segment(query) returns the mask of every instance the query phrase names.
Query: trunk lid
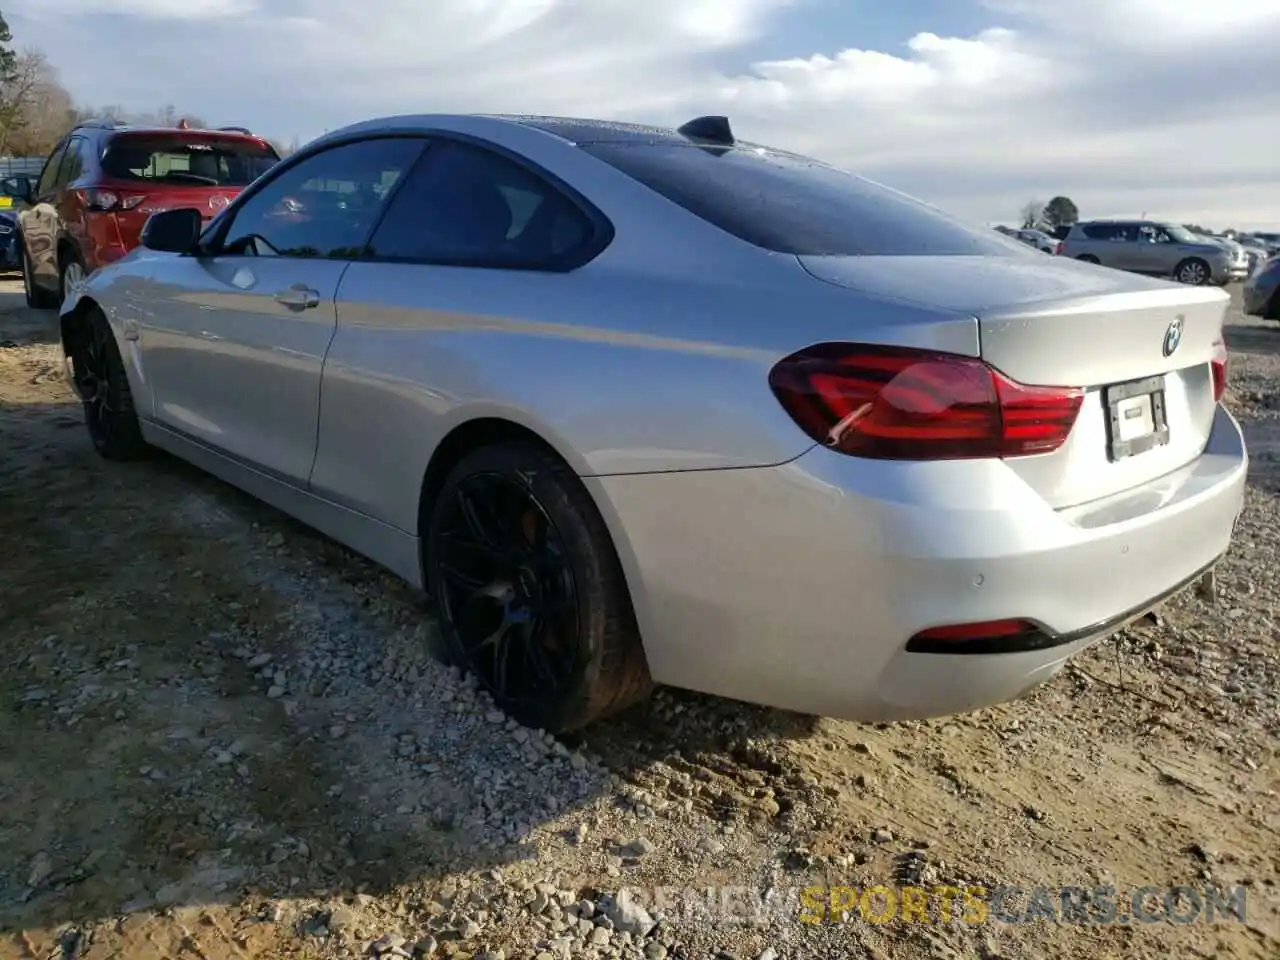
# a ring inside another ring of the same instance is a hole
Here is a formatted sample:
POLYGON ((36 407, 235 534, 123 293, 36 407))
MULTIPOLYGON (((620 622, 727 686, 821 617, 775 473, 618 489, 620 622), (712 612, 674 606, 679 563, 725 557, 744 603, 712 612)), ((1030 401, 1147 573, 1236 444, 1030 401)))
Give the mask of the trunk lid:
POLYGON ((175 187, 169 184, 130 184, 114 184, 105 188, 117 194, 123 202, 134 204, 130 207, 108 214, 115 218, 122 244, 130 250, 139 243, 141 231, 151 214, 174 209, 189 208, 198 209, 207 223, 232 201, 243 188, 238 186, 216 187, 175 187))
POLYGON ((1069 440, 1052 454, 1009 459, 1008 464, 1055 508, 1071 507, 1127 490, 1164 475, 1198 458, 1205 448, 1216 411, 1210 363, 1221 348, 1223 323, 1230 297, 1218 288, 1184 286, 1067 260, 1014 257, 800 257, 803 267, 817 279, 868 294, 977 318, 983 359, 1013 379, 1029 385, 1082 387, 1088 392, 1069 440), (1166 336, 1174 348, 1166 353, 1166 336))
POLYGON ((261 138, 228 132, 181 129, 144 129, 122 131, 111 138, 100 159, 104 178, 98 188, 115 194, 123 205, 113 211, 122 244, 130 249, 137 245, 143 224, 152 213, 186 207, 198 209, 206 221, 217 215, 246 186, 280 159, 272 146, 261 138))

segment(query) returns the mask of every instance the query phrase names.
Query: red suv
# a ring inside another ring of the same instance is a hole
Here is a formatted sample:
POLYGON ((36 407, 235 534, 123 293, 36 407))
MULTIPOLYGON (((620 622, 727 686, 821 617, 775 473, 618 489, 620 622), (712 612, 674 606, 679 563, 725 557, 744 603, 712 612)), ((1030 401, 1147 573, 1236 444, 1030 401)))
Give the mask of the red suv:
POLYGON ((36 184, 7 181, 4 188, 22 201, 18 214, 18 250, 28 305, 35 307, 57 307, 70 286, 102 265, 118 260, 137 245, 142 227, 152 213, 179 207, 197 207, 211 220, 243 188, 280 160, 268 142, 241 128, 204 129, 132 127, 107 120, 82 122, 54 148, 36 184))

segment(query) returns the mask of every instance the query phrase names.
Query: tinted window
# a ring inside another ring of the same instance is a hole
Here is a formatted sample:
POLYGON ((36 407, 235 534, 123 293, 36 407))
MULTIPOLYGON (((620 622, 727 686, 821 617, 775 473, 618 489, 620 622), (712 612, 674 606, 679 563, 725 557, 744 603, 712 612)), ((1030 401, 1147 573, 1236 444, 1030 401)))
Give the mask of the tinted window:
POLYGON ((680 145, 597 143, 581 147, 710 223, 747 242, 769 250, 800 255, 1014 255, 1013 250, 978 227, 970 227, 929 206, 890 189, 807 158, 742 145, 726 151, 680 145))
POLYGON ((422 261, 441 264, 492 267, 553 269, 568 262, 593 240, 594 228, 590 219, 560 191, 528 169, 489 150, 448 140, 434 142, 424 161, 399 192, 370 245, 369 256, 386 259, 422 261))
POLYGON ((43 169, 38 183, 36 192, 37 196, 43 196, 49 194, 55 187, 60 166, 67 144, 63 143, 56 148, 47 161, 43 169))
POLYGON ((360 254, 381 212, 388 192, 421 154, 425 142, 417 139, 387 138, 360 141, 328 149, 304 159, 267 183, 230 216, 234 217, 221 245, 227 254, 274 256, 352 258, 360 254))
POLYGON ((1088 224, 1081 229, 1089 239, 1122 242, 1136 239, 1137 235, 1136 230, 1132 225, 1116 223, 1088 224))
POLYGON ((84 153, 87 148, 87 141, 81 137, 72 137, 62 160, 55 188, 60 188, 79 179, 85 171, 85 158, 84 153))
POLYGON ((103 170, 110 178, 160 182, 177 185, 214 186, 244 186, 268 170, 279 159, 272 148, 254 141, 223 137, 195 138, 163 134, 118 135, 110 141, 102 160, 103 170))

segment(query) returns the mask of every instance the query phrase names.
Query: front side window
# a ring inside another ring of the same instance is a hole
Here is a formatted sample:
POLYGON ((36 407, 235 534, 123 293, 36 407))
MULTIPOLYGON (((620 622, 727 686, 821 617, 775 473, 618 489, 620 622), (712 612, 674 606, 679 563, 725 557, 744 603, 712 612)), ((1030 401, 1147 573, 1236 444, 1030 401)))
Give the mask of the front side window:
POLYGON ((369 256, 376 259, 509 269, 555 269, 570 265, 595 238, 594 224, 580 208, 555 187, 525 167, 487 149, 450 140, 439 140, 431 147, 425 159, 397 195, 370 244, 369 256))
POLYGON ((581 148, 725 232, 770 251, 808 256, 864 256, 963 255, 1014 256, 1018 253, 978 226, 971 226, 906 195, 812 159, 744 144, 728 149, 679 144, 601 142, 583 144, 581 148))
POLYGON ((220 252, 225 255, 308 257, 350 259, 360 255, 381 213, 389 191, 417 160, 425 146, 425 140, 409 138, 383 138, 358 141, 330 148, 302 160, 267 183, 230 214, 231 222, 220 243, 220 252))
POLYGON ((102 170, 109 178, 158 184, 217 187, 244 187, 271 168, 280 159, 269 145, 248 139, 207 136, 198 138, 181 134, 127 133, 114 136, 103 153, 102 170))
POLYGON ((61 162, 67 147, 67 143, 65 141, 57 146, 46 162, 39 179, 36 192, 36 196, 46 196, 55 189, 61 162))

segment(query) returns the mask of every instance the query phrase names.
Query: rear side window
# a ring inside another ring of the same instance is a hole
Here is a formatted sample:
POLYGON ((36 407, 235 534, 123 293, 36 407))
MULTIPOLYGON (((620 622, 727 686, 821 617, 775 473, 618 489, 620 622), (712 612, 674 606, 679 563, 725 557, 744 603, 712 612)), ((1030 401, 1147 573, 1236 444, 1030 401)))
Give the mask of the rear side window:
POLYGON ((193 138, 160 134, 156 135, 123 135, 112 138, 102 158, 102 170, 111 178, 181 185, 221 187, 241 187, 250 183, 276 163, 279 158, 271 147, 254 141, 235 138, 193 138))
POLYGON ((577 266, 592 249, 597 234, 593 223, 579 207, 552 184, 525 167, 482 147, 444 139, 435 142, 392 202, 370 244, 368 256, 377 259, 499 269, 560 270, 577 266))
POLYGON ((676 144, 628 144, 587 142, 581 148, 713 225, 756 246, 775 252, 809 256, 1016 255, 1016 251, 980 227, 970 226, 908 196, 808 158, 742 145, 728 150, 676 144))
POLYGON ((1136 239, 1136 231, 1131 224, 1103 223, 1086 225, 1082 228, 1085 236, 1092 240, 1097 240, 1123 242, 1136 239))

